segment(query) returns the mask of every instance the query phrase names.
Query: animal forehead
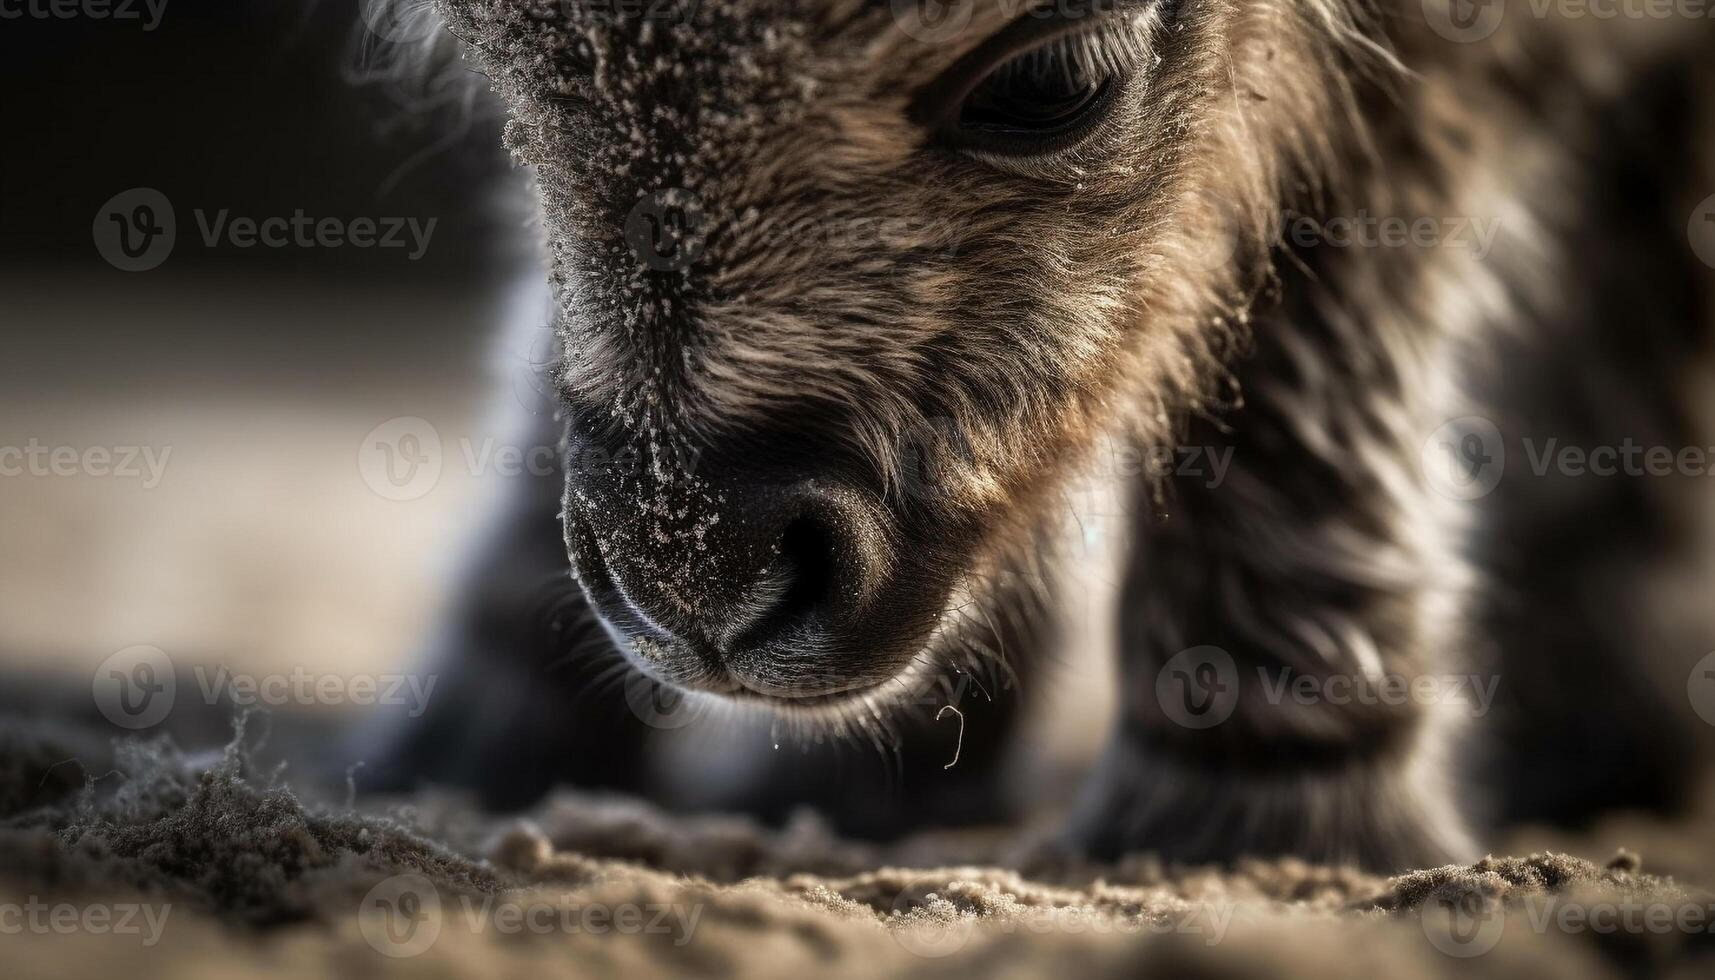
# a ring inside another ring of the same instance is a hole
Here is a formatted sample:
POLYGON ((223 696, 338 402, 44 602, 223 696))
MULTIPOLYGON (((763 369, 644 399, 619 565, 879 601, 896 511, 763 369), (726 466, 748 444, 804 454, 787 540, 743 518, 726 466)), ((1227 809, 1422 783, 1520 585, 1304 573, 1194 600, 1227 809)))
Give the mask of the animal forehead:
POLYGON ((1016 17, 1083 4, 1093 11, 1121 0, 434 0, 453 24, 471 29, 460 34, 480 47, 499 38, 533 34, 544 43, 536 51, 558 61, 620 59, 615 69, 633 70, 670 67, 652 60, 666 58, 683 78, 700 68, 717 68, 728 74, 756 74, 782 53, 867 58, 871 66, 885 69, 891 62, 951 57, 1016 17))
POLYGON ((706 170, 734 161, 765 161, 775 143, 829 138, 889 155, 913 134, 899 123, 913 96, 978 43, 1026 13, 1042 12, 1044 3, 1103 5, 1120 0, 440 0, 454 31, 477 51, 482 67, 510 97, 521 123, 558 131, 540 143, 597 150, 594 154, 562 153, 557 163, 586 172, 606 168, 594 157, 622 147, 633 161, 654 160, 655 177, 674 183, 672 171, 682 166, 706 170))
POLYGON ((849 30, 859 34, 872 34, 891 27, 909 33, 939 33, 938 41, 949 40, 945 35, 969 25, 992 23, 1038 9, 1055 6, 1096 8, 1105 0, 498 0, 439 0, 445 5, 470 9, 479 7, 500 13, 527 12, 542 20, 583 27, 656 28, 701 20, 710 23, 769 25, 796 24, 831 31, 849 30))
POLYGON ((508 100, 518 125, 508 142, 528 162, 576 176, 580 195, 594 207, 623 211, 663 188, 686 188, 716 206, 750 206, 759 186, 772 181, 860 179, 899 165, 919 135, 906 119, 910 96, 961 55, 985 24, 1001 24, 1041 0, 439 0, 453 33, 467 42, 508 100), (961 31, 945 34, 948 16, 961 31), (937 31, 925 32, 925 15, 937 31))

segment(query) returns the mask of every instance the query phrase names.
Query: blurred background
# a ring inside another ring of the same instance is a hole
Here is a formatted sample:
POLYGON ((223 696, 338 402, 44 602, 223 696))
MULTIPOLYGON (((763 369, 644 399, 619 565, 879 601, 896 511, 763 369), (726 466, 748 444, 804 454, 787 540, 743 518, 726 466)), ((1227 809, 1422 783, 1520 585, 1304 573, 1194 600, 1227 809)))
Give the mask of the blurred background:
POLYGON ((469 106, 377 76, 358 0, 136 0, 125 17, 25 15, 0 20, 0 133, 0 445, 29 451, 0 482, 0 655, 12 664, 88 674, 113 651, 140 643, 162 648, 183 664, 242 656, 251 670, 353 671, 396 660, 419 641, 472 506, 487 481, 456 465, 400 501, 377 495, 362 477, 357 453, 367 431, 396 416, 425 418, 445 439, 481 441, 494 397, 488 354, 519 274, 532 272, 526 212, 517 206, 496 120, 469 106), (359 239, 365 219, 411 218, 398 247, 241 245, 240 222, 301 215, 339 221, 359 239), (176 222, 170 254, 143 256, 144 272, 113 262, 113 211, 128 214, 142 189, 159 192, 176 222), (71 473, 50 454, 63 446, 79 453, 71 473), (231 234, 204 241, 224 212, 231 234))

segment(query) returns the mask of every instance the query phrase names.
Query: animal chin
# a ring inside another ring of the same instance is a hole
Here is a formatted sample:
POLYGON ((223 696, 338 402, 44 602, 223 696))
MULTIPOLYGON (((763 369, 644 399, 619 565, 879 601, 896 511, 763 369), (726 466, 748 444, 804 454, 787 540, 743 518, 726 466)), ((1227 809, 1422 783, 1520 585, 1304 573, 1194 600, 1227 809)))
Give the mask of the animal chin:
POLYGON ((646 638, 628 638, 620 645, 634 666, 659 682, 742 706, 762 708, 787 715, 832 717, 854 709, 872 710, 890 695, 912 689, 913 678, 923 658, 914 658, 899 669, 881 676, 870 675, 848 678, 812 673, 795 678, 778 676, 762 679, 747 670, 675 646, 670 649, 646 638))
POLYGON ((889 684, 888 680, 859 682, 846 686, 820 691, 805 691, 799 690, 783 691, 745 685, 725 696, 742 703, 761 705, 790 713, 837 711, 845 707, 859 704, 869 700, 889 684))

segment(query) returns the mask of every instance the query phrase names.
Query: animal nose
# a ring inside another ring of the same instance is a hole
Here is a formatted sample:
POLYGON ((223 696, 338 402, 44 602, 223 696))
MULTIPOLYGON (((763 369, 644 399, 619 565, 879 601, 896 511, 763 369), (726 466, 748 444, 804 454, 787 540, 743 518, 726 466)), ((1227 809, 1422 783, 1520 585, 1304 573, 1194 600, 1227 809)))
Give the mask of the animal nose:
POLYGON ((574 560, 603 618, 635 639, 674 642, 731 667, 733 659, 782 643, 805 641, 837 631, 852 621, 872 587, 876 566, 878 532, 867 501, 858 490, 822 476, 784 483, 732 473, 664 476, 646 471, 627 478, 568 479, 567 516, 574 560))
POLYGON ((759 511, 761 519, 754 524, 762 532, 753 549, 760 552, 765 548, 770 559, 759 573, 752 597, 724 629, 716 629, 718 644, 726 652, 746 641, 760 641, 810 626, 829 626, 848 603, 861 563, 846 542, 838 514, 806 487, 786 496, 771 514, 766 506, 759 511))

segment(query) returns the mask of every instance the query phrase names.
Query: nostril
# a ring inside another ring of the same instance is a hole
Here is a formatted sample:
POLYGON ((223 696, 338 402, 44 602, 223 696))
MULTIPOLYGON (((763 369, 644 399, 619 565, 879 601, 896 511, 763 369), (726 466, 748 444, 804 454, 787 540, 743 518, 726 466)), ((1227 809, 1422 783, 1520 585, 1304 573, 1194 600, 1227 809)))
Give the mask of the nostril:
POLYGON ((835 555, 835 539, 829 528, 813 516, 802 516, 790 522, 784 531, 779 545, 783 576, 789 583, 784 594, 766 617, 766 624, 778 628, 790 625, 809 616, 829 600, 836 578, 835 555))

